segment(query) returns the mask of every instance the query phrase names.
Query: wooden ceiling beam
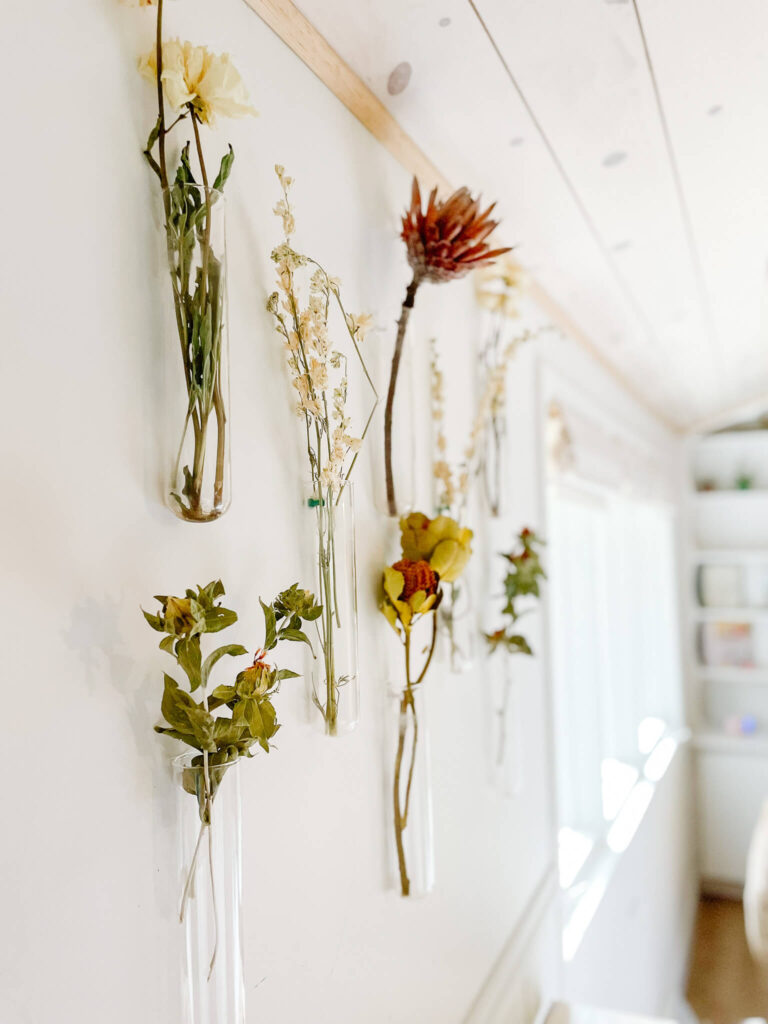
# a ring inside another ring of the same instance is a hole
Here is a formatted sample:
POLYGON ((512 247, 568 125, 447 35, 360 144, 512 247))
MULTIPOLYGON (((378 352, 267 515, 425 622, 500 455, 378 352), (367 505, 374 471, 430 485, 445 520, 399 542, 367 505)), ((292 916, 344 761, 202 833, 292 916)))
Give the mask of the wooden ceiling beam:
MULTIPOLYGON (((256 13, 407 171, 417 176, 426 188, 436 185, 443 192, 452 192, 452 185, 382 103, 312 24, 290 0, 243 0, 256 13)), ((528 275, 528 293, 537 306, 601 366, 637 404, 675 433, 680 433, 682 428, 670 420, 663 411, 651 404, 602 352, 554 298, 537 282, 528 275)))

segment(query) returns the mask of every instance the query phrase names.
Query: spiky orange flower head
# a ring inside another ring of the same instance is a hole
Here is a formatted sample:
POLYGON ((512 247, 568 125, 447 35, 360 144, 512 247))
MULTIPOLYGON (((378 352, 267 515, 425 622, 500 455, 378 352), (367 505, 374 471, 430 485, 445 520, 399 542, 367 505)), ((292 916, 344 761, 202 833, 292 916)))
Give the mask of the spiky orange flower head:
POLYGON ((424 591, 428 597, 436 592, 438 583, 437 574, 432 570, 428 562, 422 560, 416 561, 408 559, 403 559, 393 564, 393 568, 402 574, 404 578, 404 586, 399 600, 407 601, 415 594, 420 591, 424 591))
POLYGON ((474 199, 466 187, 460 188, 445 200, 438 201, 436 187, 429 195, 426 211, 422 212, 422 202, 418 179, 413 178, 411 206, 403 216, 401 237, 406 244, 409 264, 418 278, 436 283, 458 279, 473 270, 490 263, 499 256, 509 252, 510 248, 491 249, 485 240, 499 224, 491 216, 495 203, 481 213, 479 199, 474 199))

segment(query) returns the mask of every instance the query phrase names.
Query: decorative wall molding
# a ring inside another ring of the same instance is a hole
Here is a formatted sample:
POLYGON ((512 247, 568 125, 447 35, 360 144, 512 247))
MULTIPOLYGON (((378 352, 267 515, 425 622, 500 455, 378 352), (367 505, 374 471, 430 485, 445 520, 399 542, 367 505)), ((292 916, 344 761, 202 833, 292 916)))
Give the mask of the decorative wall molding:
POLYGON ((558 878, 556 866, 552 863, 546 870, 511 937, 506 944, 464 1020, 464 1024, 536 1024, 544 1019, 555 993, 551 990, 556 981, 554 974, 559 971, 559 963, 551 962, 554 954, 559 952, 560 919, 558 878))
MULTIPOLYGON (((402 166, 429 187, 436 185, 444 192, 452 191, 451 184, 412 138, 404 130, 383 104, 302 13, 291 0, 243 0, 247 5, 266 23, 402 166)), ((533 301, 552 322, 571 338, 641 406, 673 432, 679 432, 679 428, 639 393, 630 379, 618 371, 556 300, 534 279, 528 275, 527 291, 533 301)))

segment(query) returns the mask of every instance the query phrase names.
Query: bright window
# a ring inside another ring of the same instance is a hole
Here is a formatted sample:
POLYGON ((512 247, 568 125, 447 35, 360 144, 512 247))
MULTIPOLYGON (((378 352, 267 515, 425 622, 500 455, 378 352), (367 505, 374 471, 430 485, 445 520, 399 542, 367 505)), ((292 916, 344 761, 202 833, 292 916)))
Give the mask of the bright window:
MULTIPOLYGON (((594 486, 558 483, 549 492, 548 555, 560 839, 561 883, 566 889, 576 882, 592 851, 608 843, 611 850, 623 847, 634 833, 636 813, 642 813, 649 783, 642 777, 670 727, 681 721, 681 689, 674 551, 674 517, 671 508, 594 486)), ((663 760, 663 749, 650 769, 655 773, 663 760)))

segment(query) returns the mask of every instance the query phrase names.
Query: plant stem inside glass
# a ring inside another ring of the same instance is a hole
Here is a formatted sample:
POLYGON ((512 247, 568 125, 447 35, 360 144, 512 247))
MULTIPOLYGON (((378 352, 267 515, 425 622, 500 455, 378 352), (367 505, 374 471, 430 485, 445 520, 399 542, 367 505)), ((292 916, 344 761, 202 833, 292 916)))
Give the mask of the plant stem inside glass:
POLYGON ((421 688, 434 653, 437 634, 437 619, 432 613, 432 639, 421 672, 414 678, 411 666, 411 628, 405 628, 404 641, 406 685, 398 695, 397 732, 397 744, 392 787, 394 836, 401 895, 405 897, 429 891, 434 883, 431 794, 430 787, 428 746, 423 726, 423 702, 421 688))
POLYGON ((173 414, 182 420, 181 437, 173 453, 167 497, 167 505, 180 518, 193 522, 208 522, 220 517, 230 504, 228 354, 226 312, 226 253, 224 223, 224 196, 215 189, 177 181, 164 192, 167 252, 173 299, 173 328, 184 380, 183 401, 170 401, 173 414))
POLYGON ((322 717, 324 732, 333 737, 352 730, 357 724, 359 713, 357 602, 353 491, 351 483, 346 483, 339 494, 332 488, 324 488, 318 484, 308 502, 316 517, 316 533, 317 597, 323 608, 320 618, 316 620, 319 648, 311 676, 311 700, 322 717))
POLYGON ((462 673, 469 670, 474 662, 476 622, 468 582, 466 578, 448 585, 448 592, 438 611, 447 642, 450 666, 453 673, 462 673))
POLYGON ((241 811, 238 761, 210 766, 207 784, 199 755, 188 753, 176 758, 173 763, 178 790, 180 884, 182 888, 180 917, 184 928, 183 986, 184 1024, 245 1024, 245 1005, 241 923, 242 851, 241 846, 241 811), (210 787, 210 799, 205 795, 210 787))

